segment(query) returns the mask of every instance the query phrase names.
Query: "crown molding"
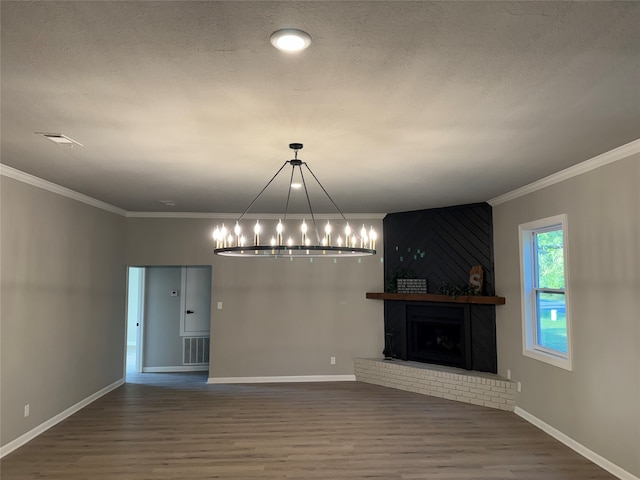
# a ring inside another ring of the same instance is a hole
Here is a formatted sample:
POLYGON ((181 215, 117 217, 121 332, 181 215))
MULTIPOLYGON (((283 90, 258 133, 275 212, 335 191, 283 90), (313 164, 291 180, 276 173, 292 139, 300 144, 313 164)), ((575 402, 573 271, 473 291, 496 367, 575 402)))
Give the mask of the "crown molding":
POLYGON ((8 177, 22 182, 51 192, 98 208, 116 214, 127 217, 127 212, 122 209, 72 190, 42 179, 0 163, 0 175, 8 177))
POLYGON ((632 155, 640 153, 640 138, 631 142, 604 153, 573 166, 560 171, 537 181, 504 194, 491 199, 487 201, 492 207, 512 200, 563 181, 590 171, 613 162, 626 158, 632 155))
MULTIPOLYGON (((128 218, 154 218, 225 219, 236 220, 242 215, 238 213, 217 213, 195 212, 144 212, 128 211, 61 186, 0 163, 0 176, 5 176, 28 184, 87 204, 128 218)), ((350 213, 345 215, 346 219, 363 220, 379 220, 385 217, 387 213, 350 213)), ((250 220, 268 220, 282 217, 282 213, 272 214, 246 214, 243 218, 250 220)), ((333 214, 314 214, 316 219, 323 220, 342 219, 339 213, 333 214)), ((288 214, 287 218, 293 220, 309 219, 311 214, 288 214)))
MULTIPOLYGON (((90 205, 128 218, 192 218, 230 219, 235 221, 241 214, 219 213, 184 212, 142 212, 128 211, 26 173, 0 163, 0 175, 8 177, 90 205)), ((640 138, 532 183, 486 201, 492 206, 496 206, 587 172, 608 164, 628 157, 640 153, 640 138)), ((352 214, 344 214, 348 219, 371 220, 383 219, 387 213, 368 213, 352 214)), ((278 218, 279 214, 245 214, 244 219, 269 219, 278 218)), ((316 219, 325 220, 341 218, 340 214, 315 214, 316 219)), ((295 220, 309 218, 309 214, 290 214, 286 217, 295 220)))
POLYGON ((204 212, 155 212, 133 211, 127 211, 126 216, 130 218, 176 218, 199 219, 203 218, 208 219, 208 218, 215 219, 237 219, 241 214, 219 213, 220 214, 204 212))
MULTIPOLYGON (((236 220, 242 215, 239 213, 215 213, 193 212, 126 212, 126 217, 137 218, 181 218, 196 219, 205 218, 209 219, 236 220)), ((385 213, 345 213, 346 220, 382 220, 387 214, 385 213)), ((245 214, 243 219, 250 220, 272 220, 284 217, 282 213, 265 213, 245 214)), ((319 220, 325 220, 342 219, 341 215, 337 213, 335 214, 314 214, 314 217, 319 220)), ((308 219, 312 216, 308 214, 287 214, 287 219, 296 220, 308 219)))

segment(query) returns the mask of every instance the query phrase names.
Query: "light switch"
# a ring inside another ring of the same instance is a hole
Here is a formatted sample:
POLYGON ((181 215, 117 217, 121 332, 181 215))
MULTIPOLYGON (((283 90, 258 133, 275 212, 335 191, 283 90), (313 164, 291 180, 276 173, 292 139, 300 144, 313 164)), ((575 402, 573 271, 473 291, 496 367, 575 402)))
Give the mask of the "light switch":
POLYGON ((222 310, 222 302, 217 302, 217 308, 218 310, 222 310))

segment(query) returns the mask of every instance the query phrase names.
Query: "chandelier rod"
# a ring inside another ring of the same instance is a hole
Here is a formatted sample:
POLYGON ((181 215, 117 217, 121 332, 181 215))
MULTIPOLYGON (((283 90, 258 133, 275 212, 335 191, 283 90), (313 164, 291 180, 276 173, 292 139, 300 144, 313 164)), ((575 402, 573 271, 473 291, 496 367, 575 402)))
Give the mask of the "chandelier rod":
POLYGON ((289 162, 290 161, 285 161, 284 163, 276 173, 266 185, 258 194, 244 211, 241 215, 237 220, 238 223, 246 214, 253 205, 274 180, 282 170, 289 162))
POLYGON ((303 162, 303 163, 326 195, 332 203, 341 216, 344 221, 348 223, 348 221, 343 213, 331 196, 329 194, 322 184, 315 175, 306 162, 303 162))
MULTIPOLYGON (((286 221, 288 213, 288 207, 290 202, 290 198, 292 186, 292 184, 294 176, 295 167, 291 162, 293 161, 289 161, 286 163, 290 163, 292 166, 287 195, 286 206, 285 204, 284 218, 282 218, 286 221)), ((296 152, 296 157, 297 155, 297 150, 296 152)))
MULTIPOLYGON (((301 165, 305 165, 308 169, 309 168, 305 161, 301 163, 303 164, 298 165, 299 170, 306 196, 313 225, 316 235, 316 239, 319 244, 320 242, 320 235, 318 230, 314 213, 312 207, 306 184, 301 165)), ((321 186, 322 189, 322 185, 321 186)))

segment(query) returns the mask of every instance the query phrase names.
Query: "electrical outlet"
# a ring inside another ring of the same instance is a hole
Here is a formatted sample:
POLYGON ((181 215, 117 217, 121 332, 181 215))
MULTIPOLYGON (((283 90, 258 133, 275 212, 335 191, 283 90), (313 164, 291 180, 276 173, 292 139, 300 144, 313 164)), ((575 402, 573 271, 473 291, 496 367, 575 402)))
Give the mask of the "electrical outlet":
POLYGON ((520 392, 522 391, 522 386, 521 382, 517 382, 517 391, 520 392))
POLYGON ((506 374, 508 380, 511 380, 511 370, 509 369, 507 369, 506 374))
POLYGON ((28 404, 27 403, 24 407, 24 416, 25 418, 29 416, 30 412, 30 405, 28 404))
POLYGON ((217 308, 218 310, 222 310, 223 306, 221 305, 223 305, 221 301, 220 301, 218 302, 217 303, 217 308))
POLYGON ((336 357, 330 357, 330 361, 331 365, 335 365, 336 363, 336 357))

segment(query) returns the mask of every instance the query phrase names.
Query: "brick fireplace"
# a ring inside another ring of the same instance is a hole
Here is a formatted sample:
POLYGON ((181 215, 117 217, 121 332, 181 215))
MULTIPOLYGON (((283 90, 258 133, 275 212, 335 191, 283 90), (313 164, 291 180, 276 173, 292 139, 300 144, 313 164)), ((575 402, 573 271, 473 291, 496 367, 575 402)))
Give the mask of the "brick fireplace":
POLYGON ((463 370, 458 368, 432 365, 422 363, 377 359, 355 359, 354 366, 356 380, 364 382, 471 404, 508 411, 514 411, 515 405, 516 387, 515 383, 490 373, 463 370))

